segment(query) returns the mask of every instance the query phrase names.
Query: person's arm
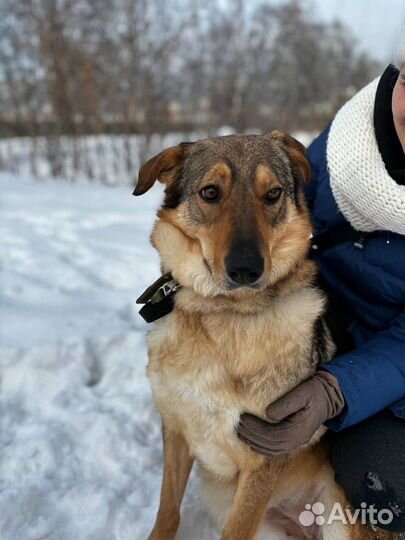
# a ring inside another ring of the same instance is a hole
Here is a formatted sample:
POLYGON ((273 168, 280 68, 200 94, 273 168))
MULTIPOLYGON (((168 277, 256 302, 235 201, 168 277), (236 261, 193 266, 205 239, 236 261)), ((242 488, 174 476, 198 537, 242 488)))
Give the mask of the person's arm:
POLYGON ((272 404, 266 410, 268 422, 249 414, 242 415, 238 429, 238 436, 256 452, 266 455, 275 455, 290 452, 310 441, 313 435, 322 424, 335 431, 346 428, 371 416, 405 397, 405 312, 401 313, 388 329, 378 333, 360 347, 325 364, 321 365, 319 371, 310 379, 302 383, 272 404))
POLYGON ((369 340, 355 350, 335 358, 331 362, 322 365, 321 369, 330 373, 336 377, 345 400, 344 410, 335 418, 325 423, 331 430, 338 431, 357 423, 377 413, 405 396, 405 311, 393 321, 389 328, 376 334, 369 340))

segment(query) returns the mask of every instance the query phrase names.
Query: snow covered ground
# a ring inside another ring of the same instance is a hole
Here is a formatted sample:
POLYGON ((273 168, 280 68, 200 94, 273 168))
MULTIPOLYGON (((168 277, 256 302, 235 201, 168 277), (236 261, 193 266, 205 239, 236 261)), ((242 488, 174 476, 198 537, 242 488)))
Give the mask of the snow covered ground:
MULTIPOLYGON (((132 197, 130 188, 48 181, 38 182, 0 173, 1 206, 0 241, 1 245, 0 342, 0 540, 146 540, 157 508, 162 468, 160 421, 151 401, 149 386, 145 376, 146 350, 144 340, 145 326, 138 314, 135 299, 159 273, 157 256, 149 245, 148 238, 160 192, 157 188, 139 200, 132 197)), ((194 478, 184 503, 182 528, 178 539, 189 540, 215 538, 212 527, 201 506, 194 478)))

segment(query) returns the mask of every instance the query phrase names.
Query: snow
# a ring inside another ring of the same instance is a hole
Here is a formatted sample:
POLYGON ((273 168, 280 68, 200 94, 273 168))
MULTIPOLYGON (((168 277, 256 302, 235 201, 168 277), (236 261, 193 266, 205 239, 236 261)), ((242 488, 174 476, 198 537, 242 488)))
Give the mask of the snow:
MULTIPOLYGON (((45 180, 40 182, 2 172, 0 179, 2 219, 0 225, 1 250, 0 335, 0 540, 145 540, 150 532, 158 505, 162 466, 160 418, 152 403, 149 385, 145 376, 147 357, 144 337, 146 325, 138 315, 135 299, 159 274, 158 258, 147 240, 162 191, 157 187, 141 198, 134 199, 129 186, 112 187, 96 184, 45 180)), ((193 476, 188 487, 182 511, 182 524, 177 540, 211 540, 218 537, 200 499, 197 477, 193 476)))

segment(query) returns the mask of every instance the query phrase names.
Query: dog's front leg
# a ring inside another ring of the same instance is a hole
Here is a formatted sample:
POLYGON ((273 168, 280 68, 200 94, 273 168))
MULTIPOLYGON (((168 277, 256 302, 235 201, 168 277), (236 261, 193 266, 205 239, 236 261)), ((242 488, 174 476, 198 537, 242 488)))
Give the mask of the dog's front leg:
POLYGON ((163 437, 164 466, 159 509, 154 527, 149 537, 149 540, 174 540, 180 521, 180 507, 193 462, 193 458, 190 457, 189 448, 183 436, 170 430, 163 425, 162 431, 163 437))
POLYGON ((266 459, 260 466, 253 468, 249 468, 241 471, 239 476, 237 488, 231 510, 221 536, 221 540, 253 540, 262 520, 267 508, 268 503, 278 477, 286 461, 284 457, 278 458, 266 459))

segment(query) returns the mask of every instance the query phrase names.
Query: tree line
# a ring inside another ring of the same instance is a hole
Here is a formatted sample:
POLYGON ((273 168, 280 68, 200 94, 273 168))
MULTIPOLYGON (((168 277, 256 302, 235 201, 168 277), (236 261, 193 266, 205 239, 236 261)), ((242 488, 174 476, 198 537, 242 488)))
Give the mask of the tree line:
POLYGON ((230 126, 237 131, 252 129, 317 129, 327 122, 341 103, 376 74, 376 62, 358 49, 348 29, 338 22, 326 23, 315 18, 310 2, 294 0, 276 4, 270 1, 207 0, 203 3, 185 0, 0 0, 0 136, 81 136, 87 134, 145 134, 198 130, 212 134, 221 126, 230 126))

